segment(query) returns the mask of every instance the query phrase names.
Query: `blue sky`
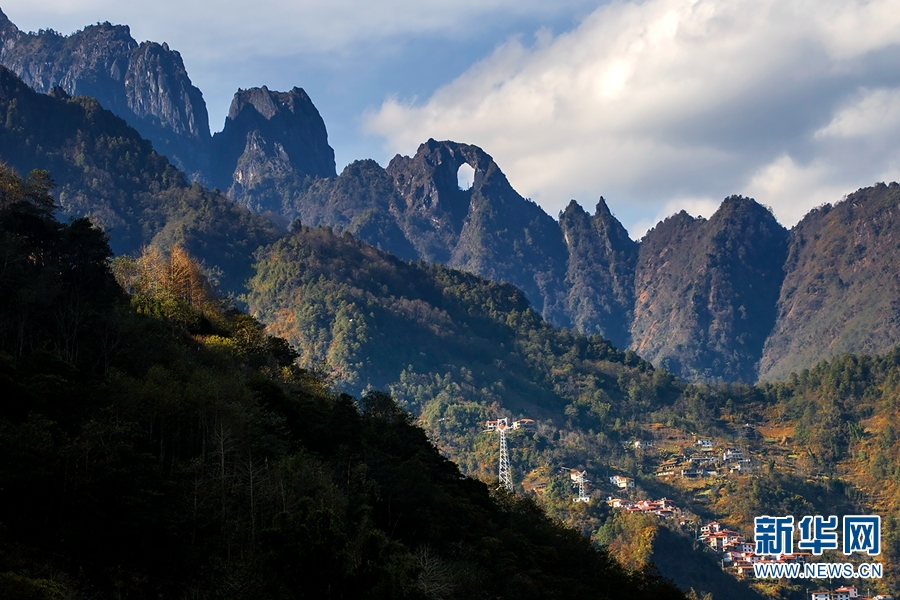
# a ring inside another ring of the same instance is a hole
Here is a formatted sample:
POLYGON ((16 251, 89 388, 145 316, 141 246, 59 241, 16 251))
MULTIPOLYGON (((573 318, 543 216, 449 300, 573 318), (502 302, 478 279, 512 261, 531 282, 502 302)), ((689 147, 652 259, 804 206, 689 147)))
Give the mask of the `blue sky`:
POLYGON ((635 238, 677 209, 709 216, 724 197, 737 192, 771 206, 781 222, 790 227, 811 208, 878 181, 900 180, 900 13, 894 0, 652 0, 601 3, 572 0, 551 3, 522 0, 436 2, 335 0, 328 3, 257 0, 251 3, 173 2, 18 0, 1 4, 5 14, 24 31, 50 27, 66 34, 98 20, 129 24, 136 40, 164 41, 181 52, 193 82, 205 93, 213 131, 221 129, 234 90, 261 85, 281 90, 297 85, 307 90, 326 121, 339 170, 353 159, 371 157, 385 165, 395 153, 410 154, 429 137, 477 144, 493 155, 516 189, 555 216, 573 197, 590 210, 601 194, 635 238))

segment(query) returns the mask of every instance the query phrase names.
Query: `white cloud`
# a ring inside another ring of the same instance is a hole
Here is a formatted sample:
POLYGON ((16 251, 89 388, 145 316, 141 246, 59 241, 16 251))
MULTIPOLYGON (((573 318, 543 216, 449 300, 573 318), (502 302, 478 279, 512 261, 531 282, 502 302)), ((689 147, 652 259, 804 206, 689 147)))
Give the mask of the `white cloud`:
POLYGON ((844 106, 836 113, 829 124, 815 132, 814 137, 818 139, 839 138, 895 137, 900 130, 900 88, 862 90, 859 99, 844 106))
POLYGON ((874 181, 861 182, 849 188, 840 182, 841 177, 834 177, 829 171, 828 161, 819 159, 808 165, 798 164, 787 154, 778 157, 770 163, 762 166, 752 175, 747 187, 751 195, 772 206, 778 219, 783 223, 796 223, 811 209, 826 203, 838 202, 845 194, 874 181))
POLYGON ((602 193, 635 235, 649 214, 690 206, 690 199, 721 199, 733 193, 751 194, 772 207, 783 223, 792 224, 811 207, 883 178, 896 178, 898 137, 882 133, 900 119, 900 93, 878 82, 900 80, 900 65, 895 58, 900 36, 900 14, 893 0, 649 0, 642 2, 618 2, 598 8, 571 31, 529 46, 514 38, 423 102, 389 98, 366 118, 367 131, 384 137, 388 151, 408 154, 429 137, 476 143, 493 155, 517 189, 555 215, 573 196, 588 205, 602 193))
POLYGON ((850 101, 836 107, 828 122, 812 133, 813 150, 806 161, 784 153, 759 168, 753 173, 747 186, 749 193, 768 200, 775 208, 776 214, 782 222, 792 223, 797 221, 810 209, 825 203, 834 203, 848 193, 879 181, 892 181, 900 178, 900 88, 859 89, 850 101))

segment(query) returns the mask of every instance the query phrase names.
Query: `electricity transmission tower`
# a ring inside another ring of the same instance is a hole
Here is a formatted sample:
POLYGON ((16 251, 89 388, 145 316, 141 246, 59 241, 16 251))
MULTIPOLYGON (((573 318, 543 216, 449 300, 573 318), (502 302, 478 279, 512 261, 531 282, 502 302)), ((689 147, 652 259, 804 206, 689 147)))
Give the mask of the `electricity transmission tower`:
POLYGON ((492 430, 499 434, 500 442, 499 471, 499 478, 500 488, 505 488, 508 492, 513 492, 513 486, 510 472, 508 450, 506 436, 506 432, 509 427, 507 418, 503 418, 488 422, 488 431, 492 430))
POLYGON ((578 471, 575 469, 570 469, 570 478, 572 481, 572 485, 578 487, 578 497, 573 498, 573 502, 582 502, 589 503, 591 499, 587 494, 587 484, 589 481, 586 477, 586 471, 578 471))

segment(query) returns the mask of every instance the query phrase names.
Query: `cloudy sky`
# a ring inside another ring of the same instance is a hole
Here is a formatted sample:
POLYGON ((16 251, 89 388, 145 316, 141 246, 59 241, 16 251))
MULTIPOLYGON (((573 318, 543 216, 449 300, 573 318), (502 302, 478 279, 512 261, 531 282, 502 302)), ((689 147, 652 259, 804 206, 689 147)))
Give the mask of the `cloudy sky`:
POLYGON ((271 89, 306 88, 325 119, 340 169, 355 158, 373 157, 385 166, 395 153, 410 154, 428 137, 478 144, 494 156, 514 187, 555 216, 573 197, 589 210, 602 194, 635 238, 677 209, 709 216, 724 197, 737 192, 771 206, 781 222, 790 227, 809 209, 876 182, 900 180, 900 14, 896 0, 658 0, 601 2, 512 0, 439 2, 390 0, 376 4, 354 0, 221 2, 159 0, 153 4, 119 0, 16 0, 0 6, 23 31, 51 28, 66 34, 98 20, 130 24, 135 39, 165 41, 182 54, 192 80, 205 93, 213 130, 220 130, 235 88, 267 84, 271 89))

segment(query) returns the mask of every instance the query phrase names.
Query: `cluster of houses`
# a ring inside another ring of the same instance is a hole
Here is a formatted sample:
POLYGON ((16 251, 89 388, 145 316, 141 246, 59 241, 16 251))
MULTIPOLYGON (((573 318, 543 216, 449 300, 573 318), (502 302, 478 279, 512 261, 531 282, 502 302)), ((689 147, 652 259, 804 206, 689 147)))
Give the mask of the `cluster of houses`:
POLYGON ((751 541, 746 540, 740 533, 726 528, 720 522, 714 521, 700 528, 700 539, 712 549, 721 555, 724 567, 732 569, 735 574, 740 577, 754 576, 754 563, 803 563, 812 554, 800 552, 778 556, 775 560, 768 556, 763 556, 755 554, 755 544, 751 541))
POLYGON ((653 514, 662 518, 671 518, 681 514, 681 509, 677 507, 673 501, 664 497, 658 500, 643 500, 634 502, 622 499, 609 497, 606 502, 610 507, 618 509, 628 513, 642 513, 653 514))
POLYGON ((711 439, 700 439, 696 443, 700 451, 689 456, 683 455, 674 456, 662 463, 656 473, 657 477, 666 477, 679 476, 686 479, 699 479, 727 474, 741 473, 750 471, 750 458, 745 458, 741 450, 730 448, 725 449, 721 455, 716 452, 711 439))

